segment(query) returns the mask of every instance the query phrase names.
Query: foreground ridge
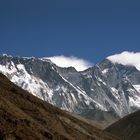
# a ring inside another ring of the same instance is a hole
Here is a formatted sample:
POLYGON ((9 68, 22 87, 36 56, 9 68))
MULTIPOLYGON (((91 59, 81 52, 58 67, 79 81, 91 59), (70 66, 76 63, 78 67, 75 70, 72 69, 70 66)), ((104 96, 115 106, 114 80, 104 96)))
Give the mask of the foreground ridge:
POLYGON ((106 127, 106 131, 111 133, 122 138, 124 140, 139 140, 140 138, 140 110, 138 111, 133 113, 121 119, 113 124, 107 128, 106 127))
POLYGON ((8 80, 4 75, 0 74, 0 139, 5 140, 12 140, 10 139, 17 140, 118 140, 120 139, 105 132, 104 132, 88 123, 72 116, 67 112, 63 111, 56 107, 50 104, 39 99, 25 91, 8 80))

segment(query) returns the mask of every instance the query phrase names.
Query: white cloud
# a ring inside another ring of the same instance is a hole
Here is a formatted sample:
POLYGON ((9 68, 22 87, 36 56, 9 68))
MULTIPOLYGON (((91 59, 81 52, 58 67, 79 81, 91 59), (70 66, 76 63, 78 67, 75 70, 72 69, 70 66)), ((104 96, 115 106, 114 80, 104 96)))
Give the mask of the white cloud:
POLYGON ((119 53, 121 54, 117 54, 107 57, 107 59, 108 59, 114 63, 118 63, 124 65, 128 65, 135 66, 140 72, 140 52, 137 52, 137 53, 125 51, 126 52, 119 53))
POLYGON ((71 57, 67 57, 62 55, 60 56, 47 57, 48 60, 49 58, 52 62, 61 67, 72 67, 70 66, 74 67, 77 71, 82 71, 94 65, 86 60, 72 56, 71 57))

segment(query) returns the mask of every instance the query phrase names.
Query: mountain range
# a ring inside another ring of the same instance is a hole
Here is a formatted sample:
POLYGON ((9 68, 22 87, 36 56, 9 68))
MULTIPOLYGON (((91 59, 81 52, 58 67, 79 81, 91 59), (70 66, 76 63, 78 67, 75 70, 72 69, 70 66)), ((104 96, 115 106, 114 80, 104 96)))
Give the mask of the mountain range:
POLYGON ((125 65, 118 63, 112 61, 109 57, 105 58, 102 62, 94 66, 83 71, 78 71, 73 67, 64 68, 60 67, 55 64, 50 60, 45 58, 25 57, 16 57, 5 55, 0 55, 0 72, 7 76, 10 80, 27 91, 28 91, 37 97, 62 109, 67 111, 76 113, 87 118, 98 122, 105 127, 122 117, 136 111, 140 109, 140 72, 135 66, 131 65, 125 65))

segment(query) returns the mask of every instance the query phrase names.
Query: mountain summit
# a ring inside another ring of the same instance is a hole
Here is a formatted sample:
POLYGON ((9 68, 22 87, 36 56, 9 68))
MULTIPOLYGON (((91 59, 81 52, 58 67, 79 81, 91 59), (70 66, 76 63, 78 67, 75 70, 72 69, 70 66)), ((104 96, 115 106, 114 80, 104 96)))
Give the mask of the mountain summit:
POLYGON ((137 53, 125 51, 126 52, 119 53, 121 54, 117 54, 107 57, 107 59, 108 59, 114 63, 123 64, 121 65, 126 65, 135 66, 140 72, 140 60, 139 62, 140 58, 140 53, 139 52, 137 53))

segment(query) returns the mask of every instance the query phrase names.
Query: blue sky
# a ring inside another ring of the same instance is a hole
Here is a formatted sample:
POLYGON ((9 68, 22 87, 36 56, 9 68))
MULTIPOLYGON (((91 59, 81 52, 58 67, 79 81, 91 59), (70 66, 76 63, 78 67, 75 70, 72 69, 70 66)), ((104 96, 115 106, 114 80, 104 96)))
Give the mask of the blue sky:
POLYGON ((49 57, 58 55, 73 56, 82 58, 88 60, 93 63, 97 63, 106 57, 113 54, 119 53, 123 51, 129 51, 140 52, 140 1, 138 0, 73 0, 1 0, 0 3, 0 53, 5 53, 13 55, 42 57, 45 56, 49 57))

